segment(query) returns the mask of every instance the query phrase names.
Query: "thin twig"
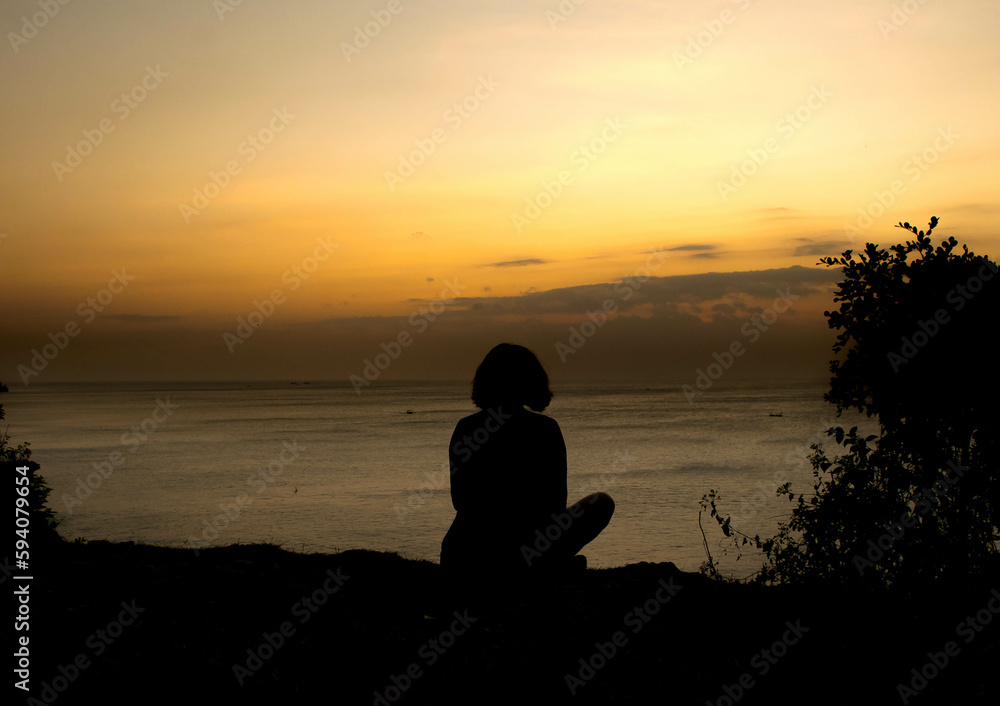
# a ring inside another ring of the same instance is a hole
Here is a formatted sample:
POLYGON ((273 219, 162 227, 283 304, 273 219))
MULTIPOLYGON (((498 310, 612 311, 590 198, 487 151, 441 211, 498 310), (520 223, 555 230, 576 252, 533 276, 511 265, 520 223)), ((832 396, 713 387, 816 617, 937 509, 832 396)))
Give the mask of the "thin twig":
POLYGON ((719 575, 712 558, 707 540, 701 521, 701 511, 699 511, 698 520, 699 528, 701 532, 710 572, 713 577, 718 579, 719 575))

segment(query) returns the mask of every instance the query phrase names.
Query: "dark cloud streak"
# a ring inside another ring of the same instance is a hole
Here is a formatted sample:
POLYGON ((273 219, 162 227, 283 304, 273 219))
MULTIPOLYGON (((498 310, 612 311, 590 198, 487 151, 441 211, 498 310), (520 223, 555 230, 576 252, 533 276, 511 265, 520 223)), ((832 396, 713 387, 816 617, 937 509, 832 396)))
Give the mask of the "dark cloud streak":
POLYGON ((525 259, 499 262, 484 265, 484 267, 494 267, 498 268, 517 267, 521 267, 535 265, 547 264, 553 261, 537 258, 529 258, 525 259))
POLYGON ((670 252, 687 251, 699 251, 714 250, 715 246, 708 244, 686 244, 684 245, 678 246, 671 248, 667 248, 664 250, 670 252))

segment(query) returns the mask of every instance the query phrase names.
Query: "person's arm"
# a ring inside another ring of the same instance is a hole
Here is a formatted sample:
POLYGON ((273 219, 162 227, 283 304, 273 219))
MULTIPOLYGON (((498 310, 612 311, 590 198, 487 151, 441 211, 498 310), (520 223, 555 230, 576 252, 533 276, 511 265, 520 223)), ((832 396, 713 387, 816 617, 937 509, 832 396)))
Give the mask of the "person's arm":
POLYGON ((560 427, 556 421, 552 419, 552 439, 548 447, 550 451, 550 458, 548 464, 551 469, 552 496, 554 505, 558 505, 558 513, 566 508, 568 499, 567 483, 568 469, 566 445, 560 427))
POLYGON ((470 505, 470 483, 468 463, 472 458, 468 448, 462 441, 462 425, 461 420, 455 427, 449 446, 450 488, 452 503, 457 512, 470 505))

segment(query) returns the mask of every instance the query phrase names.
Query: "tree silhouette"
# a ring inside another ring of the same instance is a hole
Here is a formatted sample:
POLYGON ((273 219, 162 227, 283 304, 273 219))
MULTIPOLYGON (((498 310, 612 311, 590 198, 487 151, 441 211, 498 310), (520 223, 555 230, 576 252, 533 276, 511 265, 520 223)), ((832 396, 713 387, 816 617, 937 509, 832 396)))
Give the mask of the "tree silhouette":
POLYGON ((996 263, 974 254, 951 237, 935 249, 930 237, 939 220, 934 216, 925 232, 903 222, 898 225, 917 237, 884 250, 870 242, 862 252, 820 259, 821 264, 844 269, 835 298, 838 310, 825 312, 830 327, 839 330, 833 351, 843 357, 831 363, 832 383, 824 398, 837 406, 838 414, 851 408, 878 420, 880 434, 863 437, 853 428, 833 427, 827 432, 846 452, 830 460, 820 445, 813 445, 813 494, 795 494, 788 483, 777 491, 795 504, 790 518, 770 540, 739 535, 717 509, 714 490, 701 503, 737 544, 752 544, 763 550, 767 562, 758 579, 769 582, 816 581, 916 588, 932 580, 960 578, 996 570, 1000 529, 1000 474, 998 470, 998 382, 993 341, 1000 294, 996 263))

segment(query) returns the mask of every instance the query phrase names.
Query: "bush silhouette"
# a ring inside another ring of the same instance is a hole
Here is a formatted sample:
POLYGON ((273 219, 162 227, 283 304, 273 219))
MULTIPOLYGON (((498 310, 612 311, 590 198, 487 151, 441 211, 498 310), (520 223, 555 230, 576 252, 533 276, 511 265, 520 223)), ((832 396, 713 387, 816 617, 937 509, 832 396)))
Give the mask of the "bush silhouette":
MULTIPOLYGON (((13 447, 8 444, 9 437, 4 429, 0 434, 0 462, 29 466, 28 475, 30 479, 28 485, 28 494, 29 520, 33 541, 62 541, 56 530, 58 523, 53 512, 46 504, 50 491, 43 477, 37 473, 40 465, 30 460, 31 451, 28 442, 13 447)), ((0 404, 0 420, 4 420, 5 416, 2 404, 0 404)))
MULTIPOLYGON (((844 269, 835 298, 840 309, 825 313, 830 327, 840 330, 833 351, 844 355, 831 363, 832 380, 824 399, 836 404, 838 415, 851 408, 878 420, 879 434, 862 437, 855 428, 833 427, 827 432, 845 452, 830 459, 819 444, 812 447, 813 493, 795 494, 788 483, 777 490, 794 504, 791 517, 772 538, 748 537, 735 530, 718 509, 715 490, 703 497, 702 505, 737 546, 749 544, 762 550, 767 563, 756 579, 765 582, 816 582, 898 587, 914 591, 932 581, 986 574, 997 569, 1000 516, 1000 475, 998 471, 998 387, 993 336, 1000 297, 996 264, 949 239, 935 249, 930 237, 939 220, 934 217, 925 232, 903 222, 898 225, 917 237, 884 250, 870 242, 862 252, 820 259, 821 264, 844 269)), ((703 570, 718 574, 710 555, 703 570)))

